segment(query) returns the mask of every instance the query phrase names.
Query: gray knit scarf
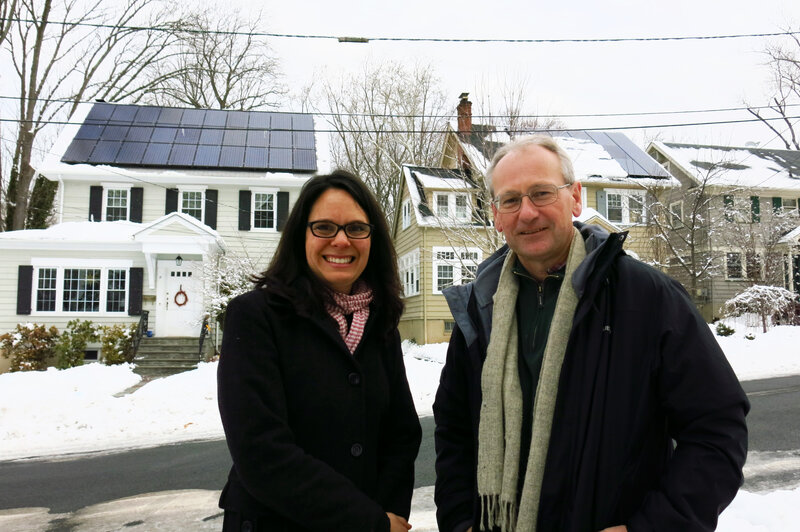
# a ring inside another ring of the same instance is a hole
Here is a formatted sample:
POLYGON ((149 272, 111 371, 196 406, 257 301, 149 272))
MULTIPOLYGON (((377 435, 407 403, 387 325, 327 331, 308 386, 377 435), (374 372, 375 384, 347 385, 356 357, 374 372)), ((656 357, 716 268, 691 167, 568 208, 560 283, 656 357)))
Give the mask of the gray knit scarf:
POLYGON ((504 532, 536 530, 540 494, 562 364, 577 303, 577 297, 571 282, 572 274, 586 256, 585 245, 580 233, 575 229, 566 265, 565 277, 560 289, 543 357, 543 361, 534 402, 531 445, 521 497, 517 494, 520 453, 520 436, 522 424, 522 398, 518 369, 518 333, 516 313, 518 282, 512 272, 517 257, 510 251, 503 265, 494 299, 492 330, 481 379, 482 401, 480 414, 477 482, 481 505, 481 526, 498 527, 504 532))

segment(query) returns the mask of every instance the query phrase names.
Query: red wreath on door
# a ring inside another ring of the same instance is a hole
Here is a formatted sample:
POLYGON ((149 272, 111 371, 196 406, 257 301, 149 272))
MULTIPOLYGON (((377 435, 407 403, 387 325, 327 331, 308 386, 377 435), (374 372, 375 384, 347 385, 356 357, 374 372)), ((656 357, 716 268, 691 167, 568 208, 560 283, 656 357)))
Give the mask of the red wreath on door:
POLYGON ((174 302, 177 306, 181 307, 185 305, 188 301, 188 296, 185 291, 184 292, 182 288, 181 284, 179 290, 174 297, 174 302), (179 298, 181 299, 179 302, 179 298))

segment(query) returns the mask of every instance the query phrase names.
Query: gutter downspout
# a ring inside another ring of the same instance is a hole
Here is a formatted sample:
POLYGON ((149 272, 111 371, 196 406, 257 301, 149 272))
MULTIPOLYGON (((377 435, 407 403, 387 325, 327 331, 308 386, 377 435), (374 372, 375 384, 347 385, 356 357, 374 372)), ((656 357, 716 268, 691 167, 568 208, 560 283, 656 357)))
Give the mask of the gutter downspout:
POLYGON ((59 198, 58 224, 63 223, 64 203, 64 185, 63 178, 60 173, 58 176, 59 198))
POLYGON ((426 238, 427 227, 423 226, 421 227, 422 233, 422 252, 420 258, 421 268, 420 277, 420 281, 426 283, 423 286, 421 291, 423 300, 422 299, 423 319, 423 344, 428 344, 428 325, 427 312, 428 308, 427 303, 427 286, 433 286, 431 285, 427 285, 427 281, 422 281, 427 279, 425 273, 425 268, 424 253, 427 251, 426 238))

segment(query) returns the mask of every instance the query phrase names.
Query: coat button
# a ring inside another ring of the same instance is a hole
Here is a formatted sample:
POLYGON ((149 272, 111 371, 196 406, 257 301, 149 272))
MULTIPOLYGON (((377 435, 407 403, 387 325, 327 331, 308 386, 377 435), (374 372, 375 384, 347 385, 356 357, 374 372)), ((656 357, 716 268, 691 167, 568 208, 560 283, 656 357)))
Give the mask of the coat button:
POLYGON ((352 386, 356 386, 360 385, 361 381, 361 376, 357 373, 350 373, 348 376, 348 381, 352 386))
POLYGON ((361 444, 357 443, 356 443, 351 446, 351 455, 356 458, 360 457, 363 453, 363 448, 361 444))
POLYGON ((252 532, 253 528, 251 521, 247 520, 246 520, 242 522, 241 527, 241 532, 252 532))

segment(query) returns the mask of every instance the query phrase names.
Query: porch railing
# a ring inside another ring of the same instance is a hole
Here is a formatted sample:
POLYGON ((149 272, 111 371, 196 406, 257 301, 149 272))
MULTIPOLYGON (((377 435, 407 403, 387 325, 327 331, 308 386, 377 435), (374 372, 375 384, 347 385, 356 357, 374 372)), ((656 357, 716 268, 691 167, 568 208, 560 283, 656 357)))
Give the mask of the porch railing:
POLYGON ((145 336, 149 327, 149 311, 143 310, 141 314, 137 329, 133 339, 133 346, 134 358, 138 351, 139 345, 142 337, 145 336))
POLYGON ((198 358, 201 359, 203 358, 203 348, 205 337, 209 334, 210 330, 208 317, 206 316, 203 320, 200 333, 199 340, 199 345, 198 358))

